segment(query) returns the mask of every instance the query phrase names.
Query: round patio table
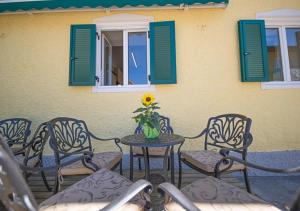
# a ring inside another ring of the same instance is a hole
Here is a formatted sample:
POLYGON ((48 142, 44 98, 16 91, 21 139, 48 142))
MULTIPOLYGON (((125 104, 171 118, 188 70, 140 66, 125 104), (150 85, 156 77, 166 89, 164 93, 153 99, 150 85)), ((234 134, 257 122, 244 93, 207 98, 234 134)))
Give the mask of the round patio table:
POLYGON ((166 147, 165 157, 164 160, 164 164, 166 164, 169 152, 170 152, 171 172, 171 181, 174 185, 175 183, 174 168, 174 145, 178 145, 183 143, 185 139, 182 136, 174 134, 159 134, 161 135, 157 138, 153 139, 148 139, 142 134, 137 134, 133 135, 129 135, 122 138, 121 141, 122 144, 130 146, 130 180, 133 180, 133 152, 132 148, 135 147, 141 147, 144 155, 145 171, 145 179, 149 181, 150 181, 149 155, 148 148, 155 147, 166 147))

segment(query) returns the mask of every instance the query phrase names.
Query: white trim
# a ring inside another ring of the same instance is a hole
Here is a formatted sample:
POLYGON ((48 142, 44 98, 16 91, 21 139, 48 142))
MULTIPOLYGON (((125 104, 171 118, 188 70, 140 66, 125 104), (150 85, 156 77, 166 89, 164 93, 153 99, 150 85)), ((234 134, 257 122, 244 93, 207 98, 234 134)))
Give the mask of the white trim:
MULTIPOLYGON (((128 32, 143 32, 147 33, 149 30, 149 23, 155 19, 151 16, 146 16, 130 14, 117 14, 115 15, 107 16, 100 18, 95 19, 94 22, 96 24, 97 32, 100 37, 100 41, 98 39, 97 42, 96 70, 96 74, 100 79, 100 83, 96 83, 96 86, 92 88, 94 93, 101 92, 122 92, 145 91, 153 91, 154 86, 151 86, 149 80, 146 80, 148 84, 142 85, 128 85, 128 32), (103 77, 103 71, 101 67, 102 62, 100 59, 101 50, 101 46, 100 42, 102 39, 101 31, 106 30, 112 31, 115 30, 122 30, 123 34, 123 85, 115 86, 105 86, 101 85, 101 80, 103 77)), ((150 73, 150 51, 149 38, 147 38, 147 78, 150 73)))
POLYGON ((93 93, 105 93, 122 92, 153 92, 157 89, 154 88, 156 87, 152 85, 131 85, 127 86, 101 86, 93 87, 92 90, 93 93))
POLYGON ((281 10, 276 10, 267 12, 257 13, 256 15, 256 19, 266 20, 265 21, 266 25, 283 25, 288 26, 299 25, 300 21, 300 10, 288 9, 279 9, 281 10))
POLYGON ((290 62, 289 64, 288 50, 286 32, 286 28, 300 28, 300 10, 288 9, 281 9, 277 10, 259 13, 255 14, 257 19, 265 20, 266 28, 277 28, 279 32, 280 45, 281 51, 283 73, 284 77, 284 81, 277 81, 265 82, 261 83, 262 89, 281 89, 300 88, 300 81, 291 81, 290 62))
POLYGON ((280 81, 276 81, 272 82, 265 82, 261 83, 261 88, 265 90, 270 89, 291 89, 300 88, 300 81, 293 81, 289 82, 285 81, 279 82, 280 81))

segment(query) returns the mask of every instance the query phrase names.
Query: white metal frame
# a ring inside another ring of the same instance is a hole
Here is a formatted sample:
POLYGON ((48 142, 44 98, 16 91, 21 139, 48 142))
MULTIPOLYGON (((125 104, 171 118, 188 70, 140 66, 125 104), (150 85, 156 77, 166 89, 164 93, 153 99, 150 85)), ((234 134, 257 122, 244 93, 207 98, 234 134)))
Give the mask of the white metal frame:
POLYGON ((101 43, 101 71, 99 75, 97 75, 99 78, 101 82, 101 84, 104 84, 105 80, 104 75, 105 70, 104 59, 104 53, 102 52, 105 52, 105 46, 104 42, 106 41, 109 45, 109 70, 110 68, 109 76, 109 80, 111 84, 112 78, 112 46, 110 42, 107 37, 103 34, 102 36, 101 43))
POLYGON ((265 20, 266 28, 275 28, 279 30, 280 48, 281 50, 282 62, 284 81, 280 81, 264 82, 262 84, 262 89, 279 89, 296 88, 300 88, 300 81, 291 81, 291 75, 289 59, 287 41, 286 32, 286 28, 300 28, 300 10, 280 9, 282 10, 277 10, 269 12, 261 13, 257 13, 257 19, 265 20))
MULTIPOLYGON (((99 55, 101 55, 101 49, 102 31, 123 31, 123 85, 113 86, 104 86, 100 83, 96 83, 96 85, 93 89, 93 92, 119 92, 142 91, 153 91, 155 90, 154 86, 151 86, 148 79, 148 84, 142 85, 128 85, 128 32, 144 32, 148 33, 149 29, 149 22, 153 21, 153 17, 125 14, 119 14, 117 15, 107 16, 94 21, 97 26, 97 32, 100 37, 99 41, 97 41, 96 60, 96 74, 101 80, 103 71, 102 61, 98 58, 104 57, 99 55)), ((147 75, 150 75, 150 48, 149 37, 147 40, 147 75)))

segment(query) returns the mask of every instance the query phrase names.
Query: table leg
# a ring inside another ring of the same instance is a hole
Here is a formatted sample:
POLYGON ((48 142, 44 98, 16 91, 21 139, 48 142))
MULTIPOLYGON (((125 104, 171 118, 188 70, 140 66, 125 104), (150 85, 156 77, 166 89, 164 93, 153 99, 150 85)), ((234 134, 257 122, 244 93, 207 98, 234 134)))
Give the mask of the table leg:
POLYGON ((170 147, 166 147, 164 158, 163 166, 164 172, 164 176, 166 180, 168 176, 168 165, 170 165, 169 160, 169 155, 170 147))
POLYGON ((145 172, 145 179, 149 181, 150 179, 150 175, 149 162, 149 158, 148 147, 142 147, 143 152, 144 156, 145 172))
POLYGON ((175 184, 175 180, 174 169, 174 146, 172 146, 171 149, 170 153, 171 165, 171 183, 174 184, 175 184))
POLYGON ((132 146, 130 146, 130 180, 133 181, 133 153, 132 146))

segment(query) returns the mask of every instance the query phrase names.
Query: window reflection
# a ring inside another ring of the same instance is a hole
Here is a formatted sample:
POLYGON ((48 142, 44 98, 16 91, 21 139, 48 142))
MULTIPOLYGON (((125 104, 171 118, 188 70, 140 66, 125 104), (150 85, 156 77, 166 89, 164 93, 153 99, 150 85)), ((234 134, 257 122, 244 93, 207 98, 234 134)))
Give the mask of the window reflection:
POLYGON ((291 80, 294 81, 300 81, 300 28, 287 28, 286 31, 287 42, 288 48, 289 59, 291 75, 291 80))
POLYGON ((147 33, 145 32, 129 32, 128 35, 128 84, 131 85, 135 85, 148 84, 147 75, 147 33))
POLYGON ((279 35, 279 30, 275 28, 268 28, 270 29, 266 29, 267 45, 269 60, 269 66, 270 80, 273 81, 284 81, 282 64, 281 49, 279 35))

